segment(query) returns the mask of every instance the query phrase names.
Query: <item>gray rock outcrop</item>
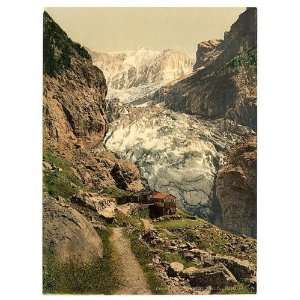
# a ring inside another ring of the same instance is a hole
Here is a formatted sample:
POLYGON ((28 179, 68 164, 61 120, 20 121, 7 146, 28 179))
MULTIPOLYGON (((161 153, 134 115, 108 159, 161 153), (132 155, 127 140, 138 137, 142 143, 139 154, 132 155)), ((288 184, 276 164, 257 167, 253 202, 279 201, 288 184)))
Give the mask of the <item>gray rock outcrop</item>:
POLYGON ((44 255, 52 254, 62 263, 70 262, 86 264, 87 263, 92 263, 103 256, 102 242, 99 236, 91 224, 76 210, 71 207, 61 198, 57 199, 45 195, 43 203, 43 249, 44 255))
POLYGON ((227 287, 233 286, 233 285, 237 284, 237 281, 233 275, 224 265, 220 263, 210 267, 195 270, 192 272, 190 272, 189 279, 191 286, 210 286, 214 289, 221 289, 227 287))
POLYGON ((216 183, 216 193, 220 205, 222 218, 222 226, 226 229, 241 234, 245 234, 256 238, 257 216, 257 187, 256 189, 257 167, 256 137, 254 136, 241 143, 239 143, 231 150, 226 158, 226 162, 222 168, 218 172, 216 183))

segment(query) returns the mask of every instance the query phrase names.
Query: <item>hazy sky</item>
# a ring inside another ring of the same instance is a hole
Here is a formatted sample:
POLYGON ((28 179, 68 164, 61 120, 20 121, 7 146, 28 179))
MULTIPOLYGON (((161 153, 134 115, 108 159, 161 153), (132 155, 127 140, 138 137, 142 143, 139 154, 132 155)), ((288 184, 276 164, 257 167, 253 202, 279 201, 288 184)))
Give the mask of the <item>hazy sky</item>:
POLYGON ((245 10, 245 8, 98 8, 82 8, 58 7, 45 9, 53 18, 67 33, 72 39, 93 50, 98 51, 111 51, 134 50, 142 47, 157 50, 168 48, 176 49, 184 51, 194 56, 198 42, 218 38, 223 38, 223 33, 230 28, 231 24, 235 22, 239 14, 245 10))

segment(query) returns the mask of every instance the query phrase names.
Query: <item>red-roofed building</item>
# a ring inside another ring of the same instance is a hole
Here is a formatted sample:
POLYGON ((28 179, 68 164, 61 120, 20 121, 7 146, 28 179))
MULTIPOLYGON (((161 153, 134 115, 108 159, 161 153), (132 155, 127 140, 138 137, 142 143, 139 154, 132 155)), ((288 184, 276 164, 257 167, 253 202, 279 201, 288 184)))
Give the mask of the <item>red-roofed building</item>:
POLYGON ((150 208, 150 216, 153 217, 157 217, 165 215, 169 215, 176 214, 176 197, 168 193, 158 192, 154 191, 150 196, 149 199, 152 204, 149 208, 150 208))

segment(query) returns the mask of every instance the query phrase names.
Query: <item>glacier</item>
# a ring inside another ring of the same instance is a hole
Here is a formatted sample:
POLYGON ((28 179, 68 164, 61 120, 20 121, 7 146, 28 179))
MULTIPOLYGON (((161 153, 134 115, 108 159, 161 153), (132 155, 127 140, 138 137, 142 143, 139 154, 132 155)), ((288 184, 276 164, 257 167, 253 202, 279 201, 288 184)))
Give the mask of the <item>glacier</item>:
POLYGON ((214 186, 216 174, 223 157, 224 150, 241 138, 241 133, 247 131, 242 125, 235 129, 236 135, 227 129, 234 125, 228 120, 221 119, 213 121, 207 121, 188 115, 168 110, 162 104, 150 105, 146 107, 132 107, 112 123, 105 139, 105 144, 107 148, 116 153, 121 157, 132 161, 137 164, 143 177, 148 183, 149 187, 154 190, 170 193, 177 197, 177 205, 194 214, 213 221, 216 202, 214 191, 214 186))

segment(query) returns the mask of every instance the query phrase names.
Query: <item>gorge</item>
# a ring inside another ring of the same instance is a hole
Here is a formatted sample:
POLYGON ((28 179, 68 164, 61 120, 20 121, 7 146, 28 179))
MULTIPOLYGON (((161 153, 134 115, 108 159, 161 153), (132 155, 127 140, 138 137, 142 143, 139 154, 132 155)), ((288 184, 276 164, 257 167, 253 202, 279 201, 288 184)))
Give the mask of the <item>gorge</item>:
POLYGON ((246 8, 222 39, 205 41, 198 44, 195 60, 181 51, 173 49, 153 50, 142 48, 130 51, 98 52, 87 48, 73 41, 48 14, 44 13, 43 117, 43 245, 44 291, 52 293, 125 293, 143 293, 197 294, 224 293, 234 287, 247 293, 256 291, 256 129, 257 125, 256 106, 256 8, 246 8), (175 215, 150 218, 144 203, 139 203, 142 195, 147 195, 153 191, 164 192, 176 197, 177 210, 175 215), (74 270, 76 280, 65 281, 74 270), (139 279, 136 287, 130 276, 139 279), (82 274, 92 282, 79 279, 82 274), (93 267, 84 269, 88 263, 93 267), (127 263, 124 253, 130 258, 127 263))
MULTIPOLYGON (((157 76, 151 68, 150 79, 145 79, 145 73, 134 72, 135 91, 139 90, 134 97, 128 96, 128 85, 116 84, 120 78, 124 79, 124 68, 129 73, 127 64, 123 65, 118 61, 117 67, 113 68, 115 81, 109 80, 109 84, 118 88, 116 94, 106 100, 117 101, 118 118, 111 123, 105 139, 106 147, 120 156, 137 164, 143 177, 151 189, 169 192, 178 198, 178 205, 191 213, 221 224, 224 216, 220 211, 220 198, 216 193, 216 179, 218 171, 222 166, 226 152, 230 151, 231 147, 251 136, 255 136, 256 120, 256 36, 255 9, 247 9, 225 35, 224 41, 207 41, 199 44, 193 73, 188 67, 183 79, 176 77, 181 74, 187 59, 176 56, 178 69, 173 65, 169 66, 169 58, 162 62, 159 58, 160 67, 157 76), (153 78, 162 78, 160 74, 167 74, 163 69, 173 70, 174 80, 167 83, 162 79, 153 83, 153 78), (151 84, 152 90, 143 93, 145 84, 151 84)), ((142 59, 131 59, 131 68, 144 69, 133 63, 142 59)), ((99 55, 94 63, 100 65, 105 63, 107 59, 101 60, 99 55)), ((148 57, 143 49, 144 60, 148 57)), ((152 51, 150 57, 154 57, 152 51)))

